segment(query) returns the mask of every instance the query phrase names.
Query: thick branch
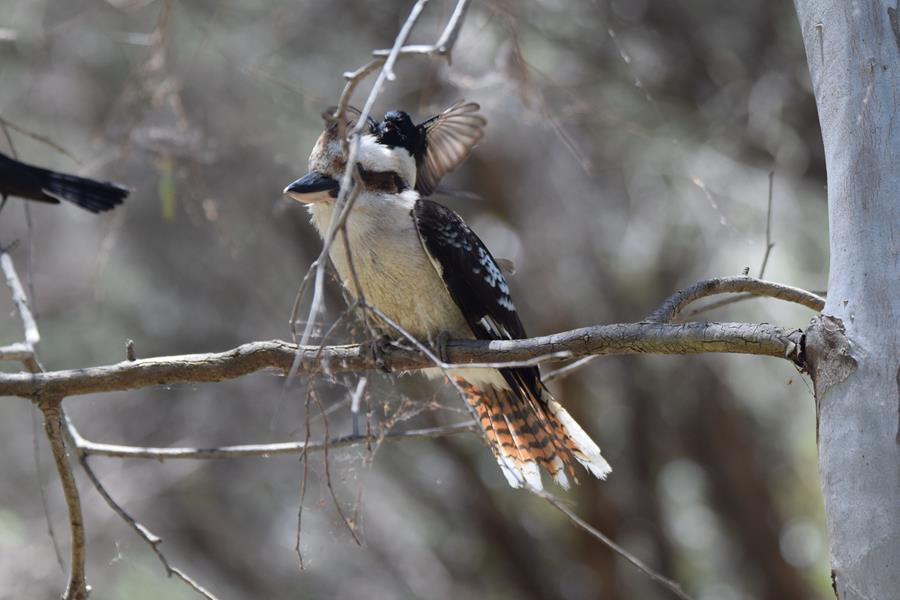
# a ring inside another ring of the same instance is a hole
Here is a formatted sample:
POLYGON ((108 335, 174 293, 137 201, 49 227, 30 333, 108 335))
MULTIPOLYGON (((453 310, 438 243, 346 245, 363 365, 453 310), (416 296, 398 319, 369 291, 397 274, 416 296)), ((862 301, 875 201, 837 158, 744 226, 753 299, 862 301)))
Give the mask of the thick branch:
POLYGON ((45 398, 39 405, 44 417, 44 430, 49 441, 68 508, 71 537, 71 564, 67 588, 63 598, 67 600, 87 600, 89 590, 86 582, 85 565, 86 550, 83 519, 79 494, 72 469, 69 463, 64 439, 59 396, 45 398))
MULTIPOLYGON (((455 364, 501 364, 568 352, 571 357, 620 354, 693 354, 710 352, 751 354, 796 359, 801 332, 767 324, 721 323, 694 323, 672 324, 647 322, 594 326, 526 340, 496 341, 456 341, 448 344, 449 360, 455 364)), ((150 358, 104 366, 42 373, 0 374, 0 396, 65 396, 135 389, 160 385, 211 382, 232 379, 269 368, 286 374, 299 350, 296 345, 278 340, 248 343, 224 352, 150 358)), ((299 349, 301 360, 299 372, 357 372, 376 368, 371 356, 357 345, 327 346, 307 346, 299 349)), ((434 366, 433 361, 416 350, 397 345, 386 348, 383 357, 384 365, 396 371, 415 370, 434 366)))

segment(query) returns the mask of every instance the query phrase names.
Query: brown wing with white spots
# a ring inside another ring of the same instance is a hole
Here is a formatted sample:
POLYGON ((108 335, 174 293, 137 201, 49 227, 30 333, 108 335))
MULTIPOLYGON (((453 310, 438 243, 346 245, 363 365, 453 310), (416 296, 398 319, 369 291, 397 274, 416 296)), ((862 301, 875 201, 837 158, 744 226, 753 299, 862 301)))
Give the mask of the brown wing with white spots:
MULTIPOLYGON (((462 377, 454 376, 454 381, 462 392, 508 482, 514 487, 542 488, 539 467, 544 468, 562 487, 567 487, 571 477, 576 482, 574 464, 580 463, 597 477, 604 478, 610 469, 597 446, 544 387, 537 367, 498 368, 501 377, 496 385, 487 383, 473 384, 462 377)), ((419 199, 413 210, 414 221, 426 252, 442 277, 447 288, 477 338, 489 340, 522 339, 526 334, 509 294, 509 288, 494 259, 480 239, 454 212, 431 200, 419 199)))

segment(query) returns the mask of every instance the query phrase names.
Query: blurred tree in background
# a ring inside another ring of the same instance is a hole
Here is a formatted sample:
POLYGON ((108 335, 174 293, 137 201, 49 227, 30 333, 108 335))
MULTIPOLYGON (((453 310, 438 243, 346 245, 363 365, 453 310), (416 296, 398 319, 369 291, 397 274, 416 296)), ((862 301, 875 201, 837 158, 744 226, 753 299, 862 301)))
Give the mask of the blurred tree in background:
MULTIPOLYGON (((424 118, 460 98, 479 102, 488 121, 485 141, 445 184, 467 193, 439 199, 462 214, 496 254, 516 261, 513 294, 530 334, 539 335, 597 323, 638 321, 673 290, 706 277, 759 271, 765 249, 768 173, 774 171, 773 241, 766 277, 809 289, 825 289, 827 254, 823 153, 799 28, 790 3, 755 0, 563 2, 475 2, 449 66, 439 59, 405 59, 375 108, 378 115, 396 106, 424 118)), ((61 144, 79 163, 26 136, 13 134, 20 158, 64 170, 120 181, 135 189, 124 207, 99 218, 69 206, 32 206, 30 234, 20 204, 7 206, 0 221, 0 242, 21 241, 12 253, 21 272, 29 272, 42 332, 42 360, 52 370, 123 360, 125 339, 134 339, 138 356, 222 350, 250 340, 289 337, 288 321, 298 282, 321 246, 304 209, 279 194, 300 173, 322 125, 320 114, 341 93, 343 72, 364 64, 372 49, 390 46, 410 3, 88 0, 0 1, 0 116, 61 144)), ((475 436, 330 451, 330 470, 337 497, 361 527, 364 547, 355 545, 334 510, 320 455, 311 457, 301 545, 306 569, 299 571, 294 547, 301 467, 295 458, 154 462, 95 459, 93 466, 116 499, 162 538, 169 558, 225 598, 667 598, 668 594, 537 498, 509 489, 489 452, 475 436)), ((700 599, 821 598, 831 593, 815 456, 815 416, 811 391, 789 363, 745 356, 603 358, 550 387, 601 447, 615 470, 606 483, 587 479, 566 495, 586 519, 700 599)), ((90 439, 127 444, 198 446, 303 439, 303 386, 284 392, 282 378, 258 375, 228 383, 78 397, 67 401, 68 413, 90 439)), ((0 598, 45 598, 57 593, 65 579, 46 529, 39 485, 45 484, 51 522, 65 547, 65 511, 41 436, 37 476, 32 451, 34 409, 22 401, 0 403, 0 598)), ((149 550, 82 480, 92 598, 193 598, 193 591, 163 573, 149 550)), ((463 402, 421 377, 371 376, 366 400, 375 420, 390 421, 404 401, 443 408, 403 416, 412 427, 464 420, 463 402)), ((710 313, 710 317, 805 326, 810 312, 792 305, 755 299, 710 313)), ((349 431, 348 393, 356 378, 337 376, 316 381, 332 435, 349 431)), ((436 40, 455 2, 433 0, 411 38, 419 44, 436 40)), ((8 298, 1 293, 0 340, 21 336, 8 298)), ((331 281, 326 305, 334 317, 344 308, 339 287, 331 281)), ((313 435, 324 434, 324 421, 316 417, 313 435)))

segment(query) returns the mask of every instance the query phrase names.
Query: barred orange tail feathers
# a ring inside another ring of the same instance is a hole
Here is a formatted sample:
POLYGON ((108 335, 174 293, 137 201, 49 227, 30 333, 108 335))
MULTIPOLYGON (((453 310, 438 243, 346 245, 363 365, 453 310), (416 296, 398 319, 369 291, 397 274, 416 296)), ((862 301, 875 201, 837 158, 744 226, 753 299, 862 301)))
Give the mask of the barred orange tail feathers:
POLYGON ((539 398, 518 394, 513 389, 487 384, 475 385, 455 375, 452 379, 462 391, 468 405, 482 429, 485 439, 509 484, 516 488, 526 487, 533 490, 543 490, 539 466, 548 472, 561 487, 568 490, 570 478, 577 483, 575 463, 580 463, 597 478, 604 479, 611 470, 597 446, 561 405, 544 391, 539 398))

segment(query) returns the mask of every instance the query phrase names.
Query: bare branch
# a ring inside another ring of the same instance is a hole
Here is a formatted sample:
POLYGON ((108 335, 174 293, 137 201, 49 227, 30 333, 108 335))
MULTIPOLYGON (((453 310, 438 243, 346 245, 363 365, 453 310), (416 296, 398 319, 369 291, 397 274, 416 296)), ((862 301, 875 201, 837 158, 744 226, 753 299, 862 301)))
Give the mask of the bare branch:
POLYGON ((765 296, 800 304, 818 312, 824 307, 824 299, 803 289, 767 281, 760 280, 752 277, 743 276, 741 277, 729 277, 708 279, 678 291, 667 299, 659 308, 646 318, 647 322, 658 323, 669 322, 676 318, 685 307, 698 299, 717 294, 747 292, 757 296, 765 296))
POLYGON ((180 459, 210 460, 235 458, 266 457, 324 451, 326 447, 332 449, 365 444, 382 439, 394 441, 402 440, 436 438, 475 430, 475 423, 471 421, 439 427, 385 433, 381 435, 349 435, 308 443, 302 441, 265 444, 254 444, 216 447, 212 448, 185 448, 139 447, 97 443, 87 440, 75 431, 73 437, 77 448, 82 454, 121 458, 149 459, 153 460, 180 459))
MULTIPOLYGON (((289 386, 303 362, 304 346, 308 343, 322 307, 325 269, 330 251, 337 235, 341 234, 348 258, 356 295, 355 308, 361 308, 366 330, 373 334, 368 317, 366 304, 354 265, 345 225, 350 212, 362 187, 356 165, 361 135, 375 101, 386 83, 395 79, 394 66, 408 37, 428 0, 417 0, 396 37, 392 48, 385 57, 377 57, 353 73, 345 74, 348 80, 341 95, 336 112, 332 117, 336 119, 346 164, 340 182, 340 189, 320 254, 307 273, 298 291, 291 315, 290 323, 293 341, 299 343, 287 375, 285 386, 289 386), (353 130, 348 136, 345 115, 353 93, 360 81, 381 67, 353 130), (313 272, 313 294, 306 322, 298 341, 296 324, 298 311, 306 287, 313 272)), ((438 43, 441 52, 450 60, 450 51, 457 38, 469 0, 460 0, 438 43)), ((300 529, 308 466, 306 450, 301 454, 304 462, 300 501, 298 511, 297 552, 302 570, 303 560, 300 551, 300 529)), ((324 451, 326 476, 335 506, 354 539, 359 543, 355 529, 344 515, 331 486, 326 443, 324 451)), ((306 398, 307 410, 307 442, 309 442, 309 406, 310 394, 308 389, 306 398)), ((354 434, 358 430, 357 412, 353 411, 354 434)), ((326 411, 320 406, 328 438, 326 411)), ((324 350, 325 339, 320 344, 317 356, 324 350)))
MULTIPOLYGON (((766 219, 765 240, 765 248, 759 272, 758 278, 763 279, 771 252, 775 245, 771 238, 771 230, 773 199, 773 189, 774 171, 769 171, 768 202, 766 219)), ((751 299, 758 296, 752 293, 743 293, 738 295, 722 299, 715 301, 693 310, 683 315, 685 319, 729 305, 751 299)))
MULTIPOLYGON (((422 52, 403 52, 404 44, 428 0, 418 0, 411 10, 396 38, 393 47, 382 56, 376 51, 377 57, 354 72, 345 73, 344 77, 348 80, 341 95, 336 112, 333 116, 337 120, 346 158, 346 165, 340 183, 340 189, 330 224, 323 238, 323 246, 319 256, 313 264, 315 273, 312 299, 308 316, 299 344, 307 344, 321 308, 323 295, 324 275, 328 254, 338 231, 342 230, 355 200, 354 189, 358 192, 359 186, 351 186, 356 170, 356 156, 358 151, 359 139, 375 101, 387 81, 394 81, 393 69, 397 59, 404 54, 421 54, 422 52), (355 88, 366 77, 375 71, 381 68, 352 132, 347 135, 344 116, 355 88)), ((439 40, 427 53, 434 53, 446 56, 449 62, 451 52, 460 32, 470 0, 459 0, 439 40)), ((291 318, 291 325, 295 343, 297 339, 295 326, 297 310, 305 287, 313 270, 312 265, 298 292, 291 318)))
POLYGON ((142 524, 136 520, 115 501, 104 487, 88 462, 86 454, 80 454, 79 459, 82 467, 97 491, 111 509, 131 527, 151 548, 165 569, 167 576, 175 575, 191 588, 208 600, 216 600, 216 596, 204 588, 180 569, 172 566, 159 547, 163 540, 148 529, 142 524))
MULTIPOLYGON (((36 141, 46 145, 52 148, 61 154, 72 160, 76 165, 82 165, 82 162, 76 155, 55 142, 50 138, 20 126, 0 116, 0 123, 4 129, 9 128, 36 141)), ((7 141, 11 140, 7 132, 7 141)))
POLYGON ((762 279, 765 273, 770 254, 775 244, 771 239, 771 226, 772 218, 773 196, 774 171, 769 171, 768 201, 766 223, 765 242, 766 246, 759 273, 758 278, 762 279))
MULTIPOLYGON (((361 133, 367 125, 367 120, 376 99, 386 82, 394 79, 393 68, 400 51, 428 0, 417 0, 396 38, 394 45, 387 58, 382 61, 375 59, 352 75, 341 97, 341 102, 348 102, 354 88, 363 78, 376 69, 379 63, 383 63, 353 130, 350 134, 345 149, 346 163, 330 224, 324 236, 322 250, 316 261, 313 295, 308 318, 299 342, 301 346, 307 344, 320 312, 323 295, 324 275, 328 254, 338 231, 342 228, 351 209, 356 195, 351 189, 358 193, 358 186, 351 186, 356 167, 356 161, 361 133)), ((346 104, 339 107, 337 115, 339 126, 343 127, 346 104)))
POLYGON ((38 411, 32 411, 32 453, 34 464, 35 473, 38 478, 38 488, 46 523, 47 534, 50 539, 57 561, 61 573, 65 576, 66 572, 65 563, 62 554, 62 550, 50 517, 50 511, 46 483, 41 475, 43 471, 41 463, 38 431, 40 427, 40 421, 38 417, 38 411))
POLYGON ((0 359, 7 360, 15 360, 23 363, 28 371, 34 373, 42 370, 35 353, 35 348, 40 342, 40 335, 36 322, 28 305, 28 300, 17 274, 10 255, 4 250, 0 255, 0 265, 4 274, 6 284, 9 289, 23 326, 25 342, 10 345, 0 348, 0 359))
POLYGON ((79 494, 71 466, 68 461, 61 420, 60 396, 44 396, 38 405, 44 416, 44 428, 51 447, 68 510, 71 538, 71 562, 67 586, 63 599, 68 600, 86 600, 89 593, 85 571, 85 560, 86 550, 83 519, 79 494))
MULTIPOLYGON (((451 60, 451 53, 461 30, 462 24, 471 0, 459 0, 439 40, 433 45, 416 45, 404 46, 399 49, 398 55, 427 55, 434 54, 445 57, 450 64, 451 60)), ((377 57, 388 56, 391 50, 383 49, 374 51, 373 55, 377 57)))
POLYGON ((76 450, 81 466, 98 493, 112 510, 136 532, 151 548, 162 564, 168 577, 175 575, 191 588, 209 600, 218 600, 215 596, 177 567, 173 567, 159 548, 163 540, 134 518, 119 504, 113 499, 92 468, 89 463, 88 458, 91 453, 88 449, 91 443, 83 438, 67 415, 63 412, 62 417, 66 433, 76 450))
POLYGON ((616 543, 611 539, 582 519, 567 507, 558 499, 545 492, 533 492, 541 497, 569 518, 574 524, 594 537, 637 568, 653 580, 669 590, 676 596, 684 600, 691 600, 690 596, 683 591, 678 583, 660 574, 652 569, 635 556, 616 543))
MULTIPOLYGON (((63 396, 33 395, 43 415, 44 431, 51 448, 67 506, 71 537, 71 560, 66 591, 62 597, 66 600, 85 600, 90 590, 86 580, 85 567, 86 547, 82 512, 77 486, 68 458, 62 430, 61 417, 63 413, 61 406, 63 396)), ((39 329, 28 305, 28 301, 10 256, 4 249, 0 254, 0 264, 24 330, 25 342, 0 349, 0 356, 13 358, 22 362, 27 371, 33 374, 43 372, 43 368, 36 356, 35 347, 40 341, 39 329)), ((61 554, 48 512, 44 488, 42 481, 39 487, 49 535, 58 559, 62 567, 61 554)), ((34 456, 36 469, 39 473, 39 458, 36 437, 34 443, 34 456)), ((0 122, 7 137, 6 122, 0 122)), ((28 218, 29 240, 31 227, 30 218, 28 218)))
POLYGON ((595 355, 589 355, 576 360, 564 366, 543 374, 542 379, 545 383, 546 382, 567 377, 576 371, 587 365, 598 357, 595 355))
MULTIPOLYGON (((304 372, 356 372, 378 368, 371 355, 356 345, 298 347, 286 341, 249 342, 226 352, 169 356, 125 361, 110 365, 32 374, 24 373, 0 373, 0 396, 75 395, 136 389, 160 385, 189 384, 229 380, 270 368, 286 374, 298 351, 302 358, 299 369, 304 372)), ((801 332, 767 324, 725 323, 688 323, 676 324, 646 322, 593 326, 541 337, 519 340, 459 340, 448 343, 449 367, 481 363, 496 367, 567 351, 573 357, 593 355, 732 353, 772 356, 796 360, 801 332)), ((434 360, 413 348, 392 345, 384 349, 383 364, 395 371, 414 370, 435 366, 434 360)))

